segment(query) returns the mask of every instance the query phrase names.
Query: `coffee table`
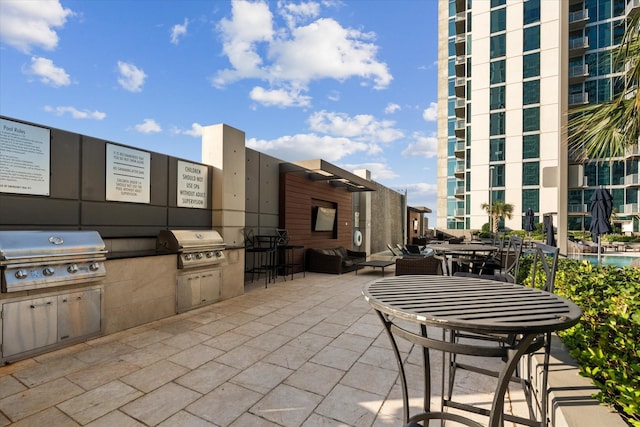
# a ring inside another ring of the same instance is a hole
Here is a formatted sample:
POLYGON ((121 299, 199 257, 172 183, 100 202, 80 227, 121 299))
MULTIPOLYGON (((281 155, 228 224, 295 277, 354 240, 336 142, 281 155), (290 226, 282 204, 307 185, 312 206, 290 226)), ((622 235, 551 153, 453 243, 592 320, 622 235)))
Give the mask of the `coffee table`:
POLYGON ((382 272, 382 276, 384 276, 384 268, 395 264, 395 262, 394 261, 382 260, 371 260, 369 261, 365 261, 356 263, 356 276, 358 273, 358 269, 361 267, 371 267, 375 269, 376 268, 381 268, 382 272))

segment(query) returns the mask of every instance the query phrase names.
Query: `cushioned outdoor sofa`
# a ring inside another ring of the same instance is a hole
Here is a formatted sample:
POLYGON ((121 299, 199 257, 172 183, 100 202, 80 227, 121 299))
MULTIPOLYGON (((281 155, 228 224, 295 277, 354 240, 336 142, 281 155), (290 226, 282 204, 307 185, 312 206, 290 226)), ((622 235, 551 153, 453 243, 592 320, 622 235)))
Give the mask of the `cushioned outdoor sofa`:
POLYGON ((307 271, 314 272, 334 274, 340 274, 356 270, 356 263, 366 261, 366 252, 351 251, 343 247, 336 247, 334 248, 311 248, 307 250, 306 255, 307 271))

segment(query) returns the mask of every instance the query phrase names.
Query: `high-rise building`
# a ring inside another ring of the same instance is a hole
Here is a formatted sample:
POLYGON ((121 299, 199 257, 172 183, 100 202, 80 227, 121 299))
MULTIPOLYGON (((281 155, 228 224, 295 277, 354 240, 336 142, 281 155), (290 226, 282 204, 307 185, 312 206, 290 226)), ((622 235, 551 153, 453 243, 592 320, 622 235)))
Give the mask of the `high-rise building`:
POLYGON ((579 164, 570 159, 567 147, 567 122, 570 110, 573 106, 607 101, 618 93, 621 71, 612 66, 611 49, 620 44, 625 28, 625 18, 630 14, 639 12, 638 0, 439 0, 438 171, 437 227, 441 229, 477 230, 490 220, 482 204, 499 200, 514 206, 513 216, 502 224, 509 229, 523 229, 524 213, 531 207, 540 223, 544 214, 552 214, 558 230, 588 230, 590 222, 589 203, 594 189, 604 185, 613 194, 617 225, 624 231, 639 231, 638 217, 639 188, 638 169, 639 151, 636 145, 626 156, 599 163, 591 162, 579 164))

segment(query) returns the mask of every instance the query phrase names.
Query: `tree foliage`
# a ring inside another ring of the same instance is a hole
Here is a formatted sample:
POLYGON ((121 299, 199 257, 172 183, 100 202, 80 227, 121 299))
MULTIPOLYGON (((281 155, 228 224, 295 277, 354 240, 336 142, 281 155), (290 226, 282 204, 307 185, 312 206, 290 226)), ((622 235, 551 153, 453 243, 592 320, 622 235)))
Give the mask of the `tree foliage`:
POLYGON ((514 207, 512 204, 508 204, 502 201, 498 200, 491 203, 491 205, 487 203, 483 203, 482 207, 492 218, 492 232, 497 234, 499 221, 505 218, 511 219, 514 207))

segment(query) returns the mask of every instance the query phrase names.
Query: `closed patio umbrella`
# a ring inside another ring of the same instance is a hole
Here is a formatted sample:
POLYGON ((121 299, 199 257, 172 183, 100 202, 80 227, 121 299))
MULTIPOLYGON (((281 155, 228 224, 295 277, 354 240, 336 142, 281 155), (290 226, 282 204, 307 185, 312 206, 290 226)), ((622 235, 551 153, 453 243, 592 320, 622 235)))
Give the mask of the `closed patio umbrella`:
POLYGON ((613 199, 609 191, 603 188, 597 188, 591 196, 591 214, 592 218, 589 230, 594 241, 597 241, 598 249, 598 266, 601 262, 601 234, 612 233, 612 228, 609 221, 613 208, 613 199))
POLYGON ((528 232, 530 241, 531 241, 531 233, 535 228, 535 216, 534 211, 530 208, 528 208, 525 214, 524 230, 528 232))
POLYGON ((552 215, 545 215, 544 218, 544 231, 546 234, 546 238, 545 243, 550 246, 557 246, 556 241, 554 233, 553 219, 552 215))

